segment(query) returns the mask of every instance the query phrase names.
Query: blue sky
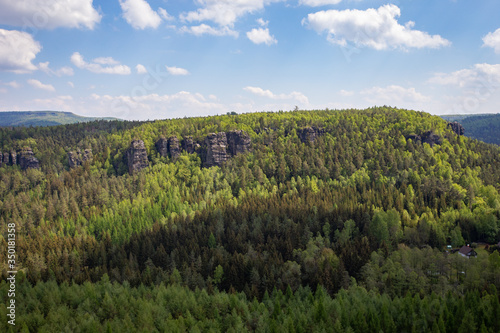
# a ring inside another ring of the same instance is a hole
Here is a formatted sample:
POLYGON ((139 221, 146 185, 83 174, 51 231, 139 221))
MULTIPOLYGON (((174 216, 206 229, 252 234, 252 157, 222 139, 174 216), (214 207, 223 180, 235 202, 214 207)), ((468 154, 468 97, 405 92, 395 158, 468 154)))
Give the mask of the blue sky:
POLYGON ((0 110, 62 110, 88 116, 106 116, 140 120, 223 114, 230 111, 243 112, 312 109, 366 108, 375 105, 387 105, 441 114, 500 113, 500 1, 442 0, 438 1, 416 0, 387 1, 351 0, 118 0, 105 1, 79 0, 22 1, 0 0, 0 110))

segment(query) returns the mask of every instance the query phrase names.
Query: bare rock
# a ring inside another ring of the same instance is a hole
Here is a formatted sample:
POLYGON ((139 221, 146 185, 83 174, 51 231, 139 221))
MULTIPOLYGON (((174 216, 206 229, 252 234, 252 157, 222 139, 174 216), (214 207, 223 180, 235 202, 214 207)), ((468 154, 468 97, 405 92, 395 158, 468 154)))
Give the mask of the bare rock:
POLYGON ((92 149, 86 149, 82 152, 79 148, 77 151, 72 151, 68 152, 68 160, 70 168, 75 168, 82 165, 85 161, 89 161, 93 159, 92 149))
POLYGON ((16 151, 12 151, 10 152, 9 163, 11 165, 16 165, 17 163, 17 155, 16 151))
POLYGON ((449 122, 447 125, 447 127, 451 128, 453 132, 454 132, 458 135, 464 135, 465 130, 463 126, 459 123, 456 121, 454 122, 449 122))
POLYGON ((4 153, 3 154, 3 164, 7 166, 8 164, 9 166, 10 160, 10 154, 6 152, 4 153))
POLYGON ((32 149, 28 147, 22 150, 18 153, 18 161, 20 166, 22 170, 25 170, 30 168, 34 169, 38 169, 40 167, 38 159, 34 156, 32 149))
POLYGON ((324 134, 326 132, 322 129, 318 128, 314 126, 310 126, 299 130, 298 135, 301 141, 305 143, 310 142, 314 142, 317 138, 318 137, 324 134))
POLYGON ((144 142, 141 140, 133 140, 127 152, 127 161, 130 175, 131 174, 135 173, 147 167, 148 167, 149 163, 145 146, 144 142))
POLYGON ((160 155, 160 156, 165 157, 169 156, 168 155, 168 140, 165 138, 163 137, 159 139, 155 144, 156 149, 160 155))
POLYGON ((211 133, 205 138, 204 145, 205 151, 202 157, 203 163, 205 167, 210 167, 215 165, 219 166, 223 164, 228 158, 227 149, 227 137, 225 132, 221 132, 217 133, 211 133))
POLYGON ((420 141, 422 140, 420 136, 415 134, 411 134, 409 135, 405 136, 406 140, 411 139, 413 142, 414 143, 418 142, 416 141, 420 141))
POLYGON ((228 148, 228 152, 233 156, 237 154, 246 152, 250 150, 251 139, 247 132, 240 130, 232 131, 226 133, 228 148))
POLYGON ((200 144, 199 144, 193 140, 192 136, 187 136, 183 139, 182 144, 182 149, 183 149, 188 153, 190 154, 195 152, 200 148, 200 144))
POLYGON ((181 152, 179 139, 175 136, 173 136, 168 139, 168 151, 171 158, 175 160, 176 159, 180 156, 181 152))
POLYGON ((436 134, 432 131, 428 131, 421 135, 422 143, 428 143, 431 147, 435 144, 436 144, 440 145, 442 142, 440 136, 436 134))

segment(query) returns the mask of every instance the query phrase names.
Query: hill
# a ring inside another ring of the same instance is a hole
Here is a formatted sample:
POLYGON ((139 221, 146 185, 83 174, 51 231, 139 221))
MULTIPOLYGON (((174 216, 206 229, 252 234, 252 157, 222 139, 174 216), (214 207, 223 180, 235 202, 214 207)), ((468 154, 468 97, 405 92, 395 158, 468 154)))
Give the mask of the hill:
MULTIPOLYGON (((500 239, 500 147, 458 135, 439 117, 415 111, 378 107, 363 110, 272 112, 141 122, 93 122, 51 127, 0 128, 0 150, 4 156, 0 172, 0 248, 9 249, 15 246, 16 263, 9 262, 8 251, 1 252, 0 312, 6 317, 10 284, 5 282, 12 265, 18 271, 16 282, 16 327, 25 331, 149 331, 272 331, 397 332, 425 331, 445 332, 472 331, 499 332, 500 256, 494 246, 500 239), (449 243, 455 249, 474 243, 490 243, 489 249, 477 248, 477 258, 468 259, 444 251, 449 243), (37 168, 13 162, 28 157, 38 158, 37 168)), ((7 323, 0 321, 0 331, 9 332, 7 323)))
POLYGON ((458 121, 465 129, 464 135, 471 138, 498 145, 500 145, 500 114, 482 114, 478 115, 467 115, 445 116, 441 116, 448 121, 458 121))
POLYGON ((94 117, 85 117, 76 115, 70 112, 50 111, 2 111, 0 114, 0 127, 25 126, 27 127, 32 126, 49 126, 69 124, 99 120, 116 120, 118 119, 108 117, 104 118, 94 117))

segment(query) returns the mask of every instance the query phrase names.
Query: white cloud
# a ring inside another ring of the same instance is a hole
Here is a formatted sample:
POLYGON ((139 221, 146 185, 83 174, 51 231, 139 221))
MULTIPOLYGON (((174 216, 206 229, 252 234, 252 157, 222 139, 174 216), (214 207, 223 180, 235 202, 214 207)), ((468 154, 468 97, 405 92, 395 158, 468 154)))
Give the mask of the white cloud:
POLYGON ((158 9, 158 14, 166 21, 172 21, 176 19, 168 13, 165 9, 161 8, 158 9))
POLYGON ((358 46, 365 46, 378 50, 399 48, 403 49, 410 48, 437 48, 450 45, 452 43, 438 35, 429 35, 428 33, 417 30, 411 30, 415 23, 410 21, 404 26, 400 25, 395 18, 401 15, 400 8, 392 4, 387 4, 376 9, 372 8, 365 10, 335 10, 321 11, 309 14, 307 18, 303 20, 303 23, 320 33, 324 31, 328 33, 327 39, 331 42, 345 47, 349 41, 358 46))
POLYGON ((111 58, 96 58, 93 63, 87 63, 79 52, 75 52, 71 57, 71 62, 77 67, 81 69, 85 69, 90 71, 94 73, 99 73, 114 74, 127 75, 131 73, 131 71, 129 67, 125 65, 120 65, 120 63, 111 58), (98 59, 101 62, 112 63, 116 65, 104 67, 99 63, 94 62, 98 59))
POLYGON ((35 88, 52 92, 55 92, 55 88, 52 85, 48 84, 44 84, 37 80, 33 79, 29 79, 28 81, 27 79, 28 84, 29 84, 35 88))
POLYGON ((70 76, 74 75, 74 72, 72 68, 67 66, 61 67, 60 69, 53 71, 49 66, 49 62, 43 62, 45 63, 40 63, 38 64, 38 68, 42 71, 50 75, 55 75, 59 77, 62 76, 70 76))
POLYGON ((99 57, 97 58, 96 58, 92 61, 95 63, 103 65, 116 65, 121 64, 119 63, 121 62, 117 61, 111 57, 99 57))
POLYGON ((488 64, 485 63, 481 64, 475 64, 472 68, 459 70, 451 73, 437 73, 428 81, 434 84, 456 86, 462 88, 469 88, 480 85, 480 86, 497 85, 500 81, 500 64, 488 64))
POLYGON ((269 46, 270 45, 278 43, 276 42, 278 41, 274 38, 275 37, 270 35, 269 30, 268 28, 262 29, 264 28, 259 28, 257 29, 255 28, 248 32, 247 31, 247 36, 253 43, 257 44, 261 44, 263 43, 269 46))
POLYGON ((269 22, 270 21, 265 21, 264 19, 260 18, 255 21, 262 27, 267 27, 269 22))
POLYGON ((30 27, 38 29, 53 29, 59 27, 94 29, 95 25, 100 22, 101 16, 92 6, 92 0, 52 0, 48 1, 32 0, 13 1, 11 0, 0 0, 0 24, 24 27, 30 27))
POLYGON ((2 84, 8 86, 12 88, 16 88, 15 89, 22 87, 21 86, 17 81, 9 81, 11 82, 4 83, 2 84))
POLYGON ((386 87, 375 87, 361 91, 360 94, 365 96, 365 100, 372 104, 381 105, 392 105, 396 106, 403 107, 411 105, 420 105, 425 102, 429 102, 430 98, 418 92, 417 92, 415 88, 406 88, 396 85, 391 85, 386 87))
POLYGON ((221 36, 231 36, 235 38, 239 37, 239 33, 226 26, 219 28, 215 28, 210 26, 206 24, 202 24, 197 26, 189 26, 191 27, 184 26, 180 28, 181 32, 189 33, 198 36, 206 35, 221 36))
POLYGON ((75 86, 73 82, 69 81, 67 82, 68 86, 70 86, 72 88, 76 87, 75 86))
POLYGON ((16 73, 27 73, 36 70, 37 68, 32 62, 41 49, 39 42, 35 41, 31 35, 25 32, 13 30, 8 30, 0 29, 0 71, 10 71, 16 73))
MULTIPOLYGON (((123 17, 133 28, 142 30, 146 28, 151 28, 156 29, 160 24, 162 20, 159 14, 151 9, 150 5, 144 0, 120 0, 120 4, 123 11, 123 17)), ((159 12, 159 13, 167 14, 165 10, 159 12)))
POLYGON ((495 31, 496 32, 491 32, 489 33, 482 39, 484 43, 483 46, 492 47, 495 51, 495 53, 500 54, 500 28, 495 31))
POLYGON ((265 90, 259 87, 256 87, 248 86, 244 88, 244 90, 249 92, 258 96, 264 97, 276 100, 295 100, 301 103, 305 104, 309 104, 309 101, 307 97, 303 94, 295 91, 288 94, 275 94, 269 90, 265 90))
POLYGON ((322 6, 327 5, 334 5, 339 3, 343 0, 299 0, 299 5, 304 5, 314 7, 322 6))
POLYGON ((184 13, 180 15, 181 20, 190 22, 197 21, 212 21, 222 26, 228 26, 232 27, 237 20, 239 18, 248 13, 252 13, 264 9, 264 6, 272 2, 281 1, 279 0, 199 0, 195 1, 203 7, 195 11, 184 13))
POLYGON ((187 75, 190 73, 185 69, 177 67, 173 67, 165 66, 169 74, 178 76, 179 75, 187 75))
POLYGON ((147 69, 142 64, 138 64, 136 67, 137 74, 143 74, 147 73, 147 69))

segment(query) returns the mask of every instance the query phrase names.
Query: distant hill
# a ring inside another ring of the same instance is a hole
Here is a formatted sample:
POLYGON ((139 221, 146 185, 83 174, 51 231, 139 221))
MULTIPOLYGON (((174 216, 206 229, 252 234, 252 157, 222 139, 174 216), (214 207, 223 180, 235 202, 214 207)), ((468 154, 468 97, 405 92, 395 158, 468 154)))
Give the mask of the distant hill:
POLYGON ((500 114, 480 114, 478 115, 458 115, 442 116, 442 118, 448 121, 458 121, 465 129, 465 136, 485 142, 500 145, 500 114))
POLYGON ((95 117, 85 117, 76 115, 70 112, 52 111, 10 111, 6 112, 0 112, 0 127, 37 126, 50 126, 70 124, 84 122, 89 122, 97 120, 120 120, 116 118, 107 117, 103 118, 95 117))

